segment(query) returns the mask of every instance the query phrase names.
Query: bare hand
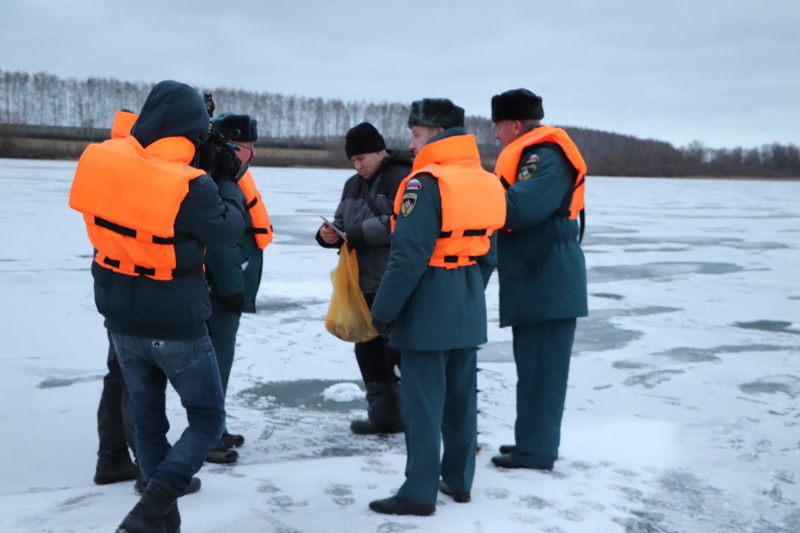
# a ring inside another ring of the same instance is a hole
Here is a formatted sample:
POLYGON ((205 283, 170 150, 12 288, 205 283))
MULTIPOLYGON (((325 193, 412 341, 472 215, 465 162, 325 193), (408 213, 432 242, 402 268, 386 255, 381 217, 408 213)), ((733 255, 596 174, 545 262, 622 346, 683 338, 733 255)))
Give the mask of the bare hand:
POLYGON ((323 224, 320 229, 320 236, 325 243, 329 244, 333 244, 337 243, 340 239, 340 237, 332 227, 327 224, 323 224))

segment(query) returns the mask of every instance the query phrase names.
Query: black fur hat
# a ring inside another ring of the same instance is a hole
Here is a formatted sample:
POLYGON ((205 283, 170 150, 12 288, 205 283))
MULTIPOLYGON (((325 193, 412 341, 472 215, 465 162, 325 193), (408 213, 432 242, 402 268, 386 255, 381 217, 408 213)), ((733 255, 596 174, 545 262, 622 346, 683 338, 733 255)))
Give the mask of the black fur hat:
POLYGON ((252 118, 248 115, 242 114, 224 113, 213 119, 213 131, 220 133, 228 139, 234 142, 254 142, 258 139, 257 126, 257 120, 252 118))
POLYGON ((541 120, 544 116, 541 97, 536 95, 527 89, 516 89, 507 91, 499 95, 494 96, 491 101, 492 118, 492 122, 496 123, 503 120, 541 120))
POLYGON ((437 99, 428 98, 414 101, 411 105, 410 113, 408 121, 408 127, 418 126, 441 127, 445 129, 464 126, 464 109, 455 105, 450 99, 437 99))
POLYGON ((380 152, 386 148, 385 142, 383 137, 373 125, 367 122, 363 122, 350 129, 347 133, 345 139, 345 151, 348 159, 356 155, 376 152, 380 152))

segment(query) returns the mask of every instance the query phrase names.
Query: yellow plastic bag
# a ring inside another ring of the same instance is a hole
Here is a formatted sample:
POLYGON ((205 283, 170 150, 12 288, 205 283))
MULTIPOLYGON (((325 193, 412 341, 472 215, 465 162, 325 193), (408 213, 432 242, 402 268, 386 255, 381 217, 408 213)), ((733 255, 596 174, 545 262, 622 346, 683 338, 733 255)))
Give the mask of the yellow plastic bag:
POLYGON ((362 342, 374 339, 379 335, 371 324, 370 312, 359 286, 359 271, 355 250, 350 250, 346 242, 341 248, 338 266, 330 274, 333 287, 333 291, 326 318, 325 326, 328 331, 339 339, 350 342, 362 342))

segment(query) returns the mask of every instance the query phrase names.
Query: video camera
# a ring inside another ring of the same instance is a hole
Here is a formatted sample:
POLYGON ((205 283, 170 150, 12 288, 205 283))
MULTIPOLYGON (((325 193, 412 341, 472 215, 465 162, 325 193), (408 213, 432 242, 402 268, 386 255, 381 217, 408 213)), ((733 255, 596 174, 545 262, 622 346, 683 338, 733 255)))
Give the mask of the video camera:
MULTIPOLYGON (((209 120, 209 134, 206 139, 202 141, 196 153, 192 166, 203 170, 214 179, 223 174, 236 183, 250 165, 243 165, 236 154, 234 142, 240 135, 239 129, 235 129, 229 133, 232 138, 228 138, 221 133, 213 130, 213 121, 209 120)), ((211 94, 204 92, 204 102, 210 119, 212 119, 216 106, 211 94)))

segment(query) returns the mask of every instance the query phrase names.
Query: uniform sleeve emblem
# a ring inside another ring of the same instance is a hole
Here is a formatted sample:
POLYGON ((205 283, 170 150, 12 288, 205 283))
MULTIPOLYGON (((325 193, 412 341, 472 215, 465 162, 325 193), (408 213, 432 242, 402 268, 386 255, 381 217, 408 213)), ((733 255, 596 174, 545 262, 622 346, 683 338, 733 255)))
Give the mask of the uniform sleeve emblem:
POLYGON ((418 196, 416 193, 406 192, 403 196, 402 200, 401 213, 403 217, 407 217, 411 212, 414 209, 418 196))
POLYGON ((408 191, 418 191, 422 189, 422 185, 421 181, 415 178, 412 178, 406 185, 405 190, 408 191))
POLYGON ((540 159, 537 154, 530 154, 525 161, 518 171, 517 181, 524 181, 529 179, 533 177, 537 169, 540 159))

